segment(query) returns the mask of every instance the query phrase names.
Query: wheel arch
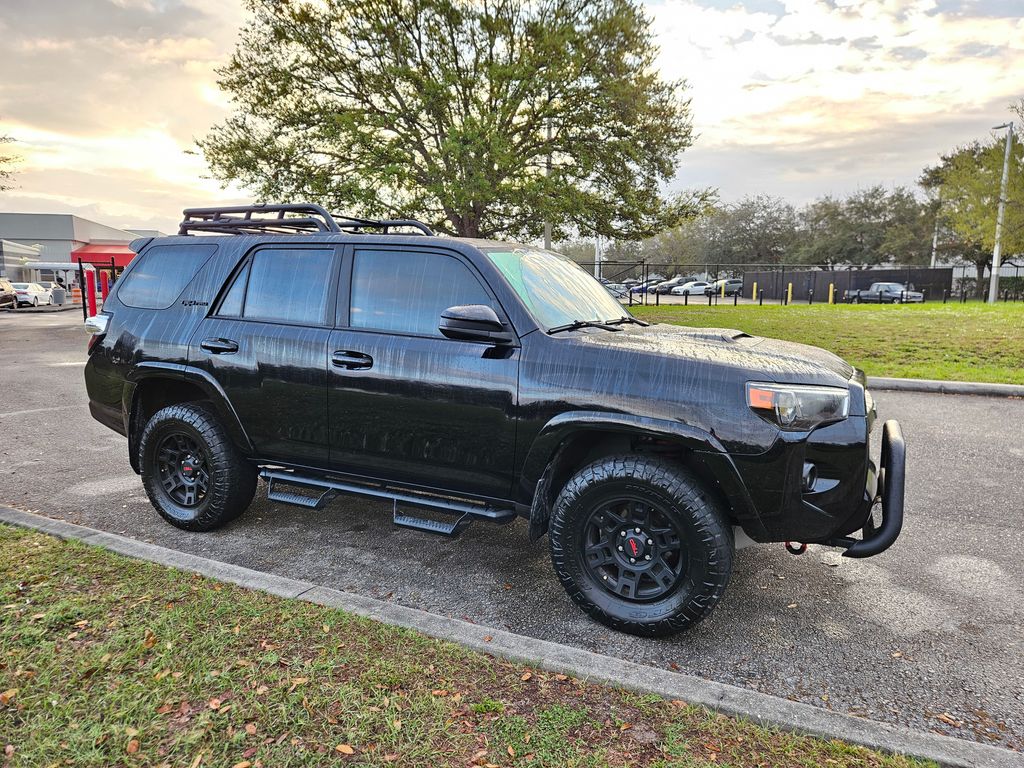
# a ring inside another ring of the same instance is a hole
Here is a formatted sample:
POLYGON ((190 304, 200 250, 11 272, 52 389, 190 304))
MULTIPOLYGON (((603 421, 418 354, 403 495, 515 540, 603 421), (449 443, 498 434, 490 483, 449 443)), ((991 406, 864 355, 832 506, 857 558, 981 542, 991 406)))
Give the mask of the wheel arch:
POLYGON ((206 372, 184 365, 154 363, 137 366, 128 377, 129 386, 125 388, 123 408, 126 418, 130 464, 136 473, 141 472, 138 463, 138 441, 146 424, 151 416, 163 407, 180 403, 201 401, 210 403, 236 447, 245 454, 252 454, 252 445, 237 415, 222 387, 206 372))
POLYGON ((705 481, 707 491, 717 497, 733 523, 747 526, 758 521, 757 512, 735 465, 722 444, 711 434, 682 423, 625 414, 598 412, 572 412, 558 415, 546 424, 531 445, 520 478, 519 490, 530 504, 529 533, 532 542, 546 533, 553 503, 569 478, 582 467, 605 456, 624 453, 647 453, 669 458, 687 467, 705 481))

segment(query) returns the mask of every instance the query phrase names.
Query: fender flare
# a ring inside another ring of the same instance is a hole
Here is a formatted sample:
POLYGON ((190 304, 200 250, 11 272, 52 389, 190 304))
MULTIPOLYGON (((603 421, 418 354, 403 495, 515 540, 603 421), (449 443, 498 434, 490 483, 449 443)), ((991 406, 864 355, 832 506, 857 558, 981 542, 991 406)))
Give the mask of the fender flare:
MULTIPOLYGON (((251 454, 253 450, 252 444, 238 416, 222 386, 208 372, 185 364, 147 361, 134 366, 126 376, 127 385, 124 390, 122 406, 129 442, 132 446, 134 437, 132 432, 138 385, 147 380, 154 379, 177 380, 197 386, 206 396, 213 406, 232 441, 245 453, 251 454)), ((134 451, 130 451, 130 460, 135 464, 134 451)))
POLYGON ((756 528, 760 528, 759 515, 736 466, 725 447, 713 434, 677 421, 619 413, 591 411, 573 411, 559 414, 548 421, 535 438, 529 449, 520 474, 519 492, 531 505, 531 535, 537 532, 543 521, 546 531, 547 501, 543 498, 550 489, 548 485, 550 469, 568 440, 583 431, 617 432, 625 435, 649 437, 669 440, 690 451, 700 468, 710 476, 732 508, 734 516, 746 527, 751 524, 756 528))

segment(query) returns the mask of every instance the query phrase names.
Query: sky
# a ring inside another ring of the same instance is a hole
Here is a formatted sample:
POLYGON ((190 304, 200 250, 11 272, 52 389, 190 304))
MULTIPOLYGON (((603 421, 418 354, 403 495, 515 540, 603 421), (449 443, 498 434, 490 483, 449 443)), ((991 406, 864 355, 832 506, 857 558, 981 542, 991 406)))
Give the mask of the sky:
MULTIPOLYGON (((870 185, 913 185, 923 169, 955 146, 990 135, 990 127, 1010 119, 1009 105, 1024 97, 1024 0, 650 0, 646 3, 661 50, 659 67, 664 77, 688 81, 697 140, 684 155, 672 189, 715 187, 725 202, 764 192, 801 204, 825 194, 842 195, 870 185)), ((209 180, 203 159, 194 153, 194 141, 229 113, 230 103, 217 87, 215 69, 230 54, 245 14, 239 0, 0 0, 0 132, 17 140, 5 150, 19 155, 15 189, 0 194, 0 211, 69 212, 116 226, 174 231, 182 207, 248 201, 244 190, 209 180)))

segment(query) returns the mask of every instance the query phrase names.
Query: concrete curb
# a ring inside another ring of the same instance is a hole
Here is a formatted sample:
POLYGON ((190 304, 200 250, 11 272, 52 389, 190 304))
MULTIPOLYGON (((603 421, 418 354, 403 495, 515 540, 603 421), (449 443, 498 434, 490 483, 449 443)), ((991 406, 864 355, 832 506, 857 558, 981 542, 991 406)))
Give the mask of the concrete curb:
POLYGON ((868 388, 878 390, 903 391, 949 394, 961 394, 996 397, 1024 397, 1024 386, 1020 385, 976 382, 964 382, 940 380, 910 379, 879 377, 868 377, 868 388))
POLYGON ((684 674, 667 671, 455 619, 177 551, 0 505, 0 522, 98 546, 111 551, 288 598, 296 598, 414 630, 488 654, 585 679, 700 705, 762 725, 829 739, 837 739, 883 751, 927 759, 956 768, 1007 768, 1024 764, 1023 754, 982 744, 875 722, 684 674))

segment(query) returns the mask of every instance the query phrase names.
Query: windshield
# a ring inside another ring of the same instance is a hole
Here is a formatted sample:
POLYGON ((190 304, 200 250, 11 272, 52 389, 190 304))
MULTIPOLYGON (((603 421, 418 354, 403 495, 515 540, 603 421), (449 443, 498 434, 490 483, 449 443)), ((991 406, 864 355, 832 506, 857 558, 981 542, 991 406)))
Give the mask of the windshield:
POLYGON ((509 250, 497 248, 483 248, 485 254, 503 275, 541 326, 549 329, 579 321, 594 320, 607 321, 630 316, 605 287, 571 259, 549 251, 520 248, 509 250))

